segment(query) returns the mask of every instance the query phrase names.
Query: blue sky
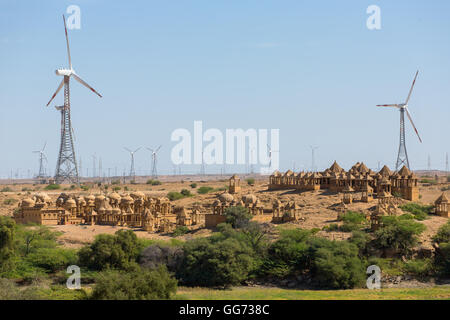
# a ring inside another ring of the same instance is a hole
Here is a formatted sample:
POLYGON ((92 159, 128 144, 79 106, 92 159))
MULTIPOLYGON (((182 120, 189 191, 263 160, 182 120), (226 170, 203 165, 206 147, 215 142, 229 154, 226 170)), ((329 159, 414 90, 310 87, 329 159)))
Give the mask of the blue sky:
MULTIPOLYGON (((375 108, 375 104, 404 102, 416 70, 420 71, 410 105, 410 110, 423 140, 421 145, 408 122, 406 140, 412 169, 426 169, 428 154, 433 168, 444 169, 449 140, 450 62, 450 1, 445 1, 193 1, 22 1, 2 0, 0 4, 0 171, 0 177, 8 176, 11 169, 24 175, 38 171, 37 156, 30 151, 39 149, 47 140, 48 171, 54 173, 59 141, 59 115, 54 108, 44 108, 60 81, 53 70, 67 65, 62 15, 70 4, 81 8, 81 30, 69 30, 73 67, 81 77, 103 95, 102 100, 78 83, 71 82, 72 119, 76 137, 76 150, 83 163, 83 174, 92 170, 92 154, 102 158, 102 166, 120 174, 129 167, 129 155, 122 147, 132 148, 162 145, 159 161, 159 172, 171 174, 170 150, 176 144, 170 141, 171 132, 179 127, 193 130, 193 120, 202 120, 204 128, 280 129, 280 155, 281 169, 291 168, 295 160, 296 167, 308 169, 311 165, 310 145, 317 145, 316 162, 319 168, 328 167, 334 159, 347 168, 357 161, 364 161, 369 167, 376 168, 379 163, 394 167, 398 148, 399 112, 393 109, 375 108), (381 8, 381 30, 368 30, 366 8, 373 3, 381 8)), ((136 167, 140 175, 150 172, 150 152, 143 149, 136 154, 136 167)), ((182 172, 197 172, 199 167, 184 166, 182 172)), ((227 168, 228 172, 246 170, 241 166, 227 168)), ((63 103, 62 91, 52 105, 63 103)), ((208 167, 207 172, 217 172, 219 167, 208 167)))

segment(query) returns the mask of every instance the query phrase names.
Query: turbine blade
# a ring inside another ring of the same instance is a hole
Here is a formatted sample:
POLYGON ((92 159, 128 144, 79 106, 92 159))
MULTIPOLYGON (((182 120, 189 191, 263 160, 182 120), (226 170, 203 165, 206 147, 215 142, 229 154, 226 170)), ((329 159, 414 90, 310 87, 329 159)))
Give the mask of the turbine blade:
POLYGON ((102 95, 101 95, 95 90, 79 77, 77 74, 73 73, 72 72, 72 76, 79 82, 92 91, 100 97, 102 97, 102 95))
POLYGON ((155 153, 159 151, 161 149, 162 145, 161 145, 156 149, 155 153))
POLYGON ((63 14, 63 18, 65 30, 65 34, 67 47, 68 57, 69 64, 69 68, 72 69, 71 57, 70 52, 68 36, 68 34, 66 24, 65 17, 63 14))
POLYGON ((44 151, 47 143, 47 141, 46 141, 42 149, 42 153, 44 151))
POLYGON ((416 128, 414 124, 411 116, 408 109, 406 107, 405 109, 406 113, 416 133, 418 137, 420 142, 422 143, 422 140, 419 134, 417 129, 416 128))
POLYGON ((129 149, 125 147, 124 148, 125 150, 131 153, 132 151, 129 149))
POLYGON ((57 94, 61 89, 64 84, 64 79, 63 79, 53 95, 52 96, 50 100, 49 101, 46 106, 48 107, 48 106, 55 97, 57 94))
POLYGON ((141 149, 141 147, 140 147, 136 149, 133 153, 135 153, 141 149))
POLYGON ((377 107, 399 107, 399 105, 397 104, 386 104, 382 105, 377 105, 377 107))
POLYGON ((416 79, 418 75, 419 71, 417 70, 416 74, 411 87, 407 98, 405 104, 408 104, 408 102, 410 99, 413 89, 414 85, 415 85, 416 79))

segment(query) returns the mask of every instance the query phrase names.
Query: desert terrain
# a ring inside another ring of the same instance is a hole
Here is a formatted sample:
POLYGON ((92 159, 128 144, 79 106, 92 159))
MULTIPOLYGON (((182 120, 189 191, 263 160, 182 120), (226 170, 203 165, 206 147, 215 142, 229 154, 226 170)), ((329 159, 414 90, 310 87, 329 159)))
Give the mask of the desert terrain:
MULTIPOLYGON (((27 183, 1 184, 0 189, 0 215, 11 216, 17 207, 20 200, 38 192, 46 192, 54 201, 61 192, 85 195, 112 192, 114 187, 118 193, 125 193, 135 191, 140 191, 153 196, 167 196, 167 193, 172 191, 179 192, 183 189, 189 190, 193 196, 173 201, 172 204, 191 207, 195 204, 206 206, 210 205, 228 186, 228 176, 169 176, 160 178, 161 185, 146 184, 144 178, 140 178, 136 183, 114 184, 104 183, 100 185, 97 183, 83 182, 90 188, 86 191, 72 185, 61 185, 59 190, 45 190, 46 185, 27 183), (197 190, 201 187, 210 187, 214 190, 206 194, 198 194, 197 190), (194 181, 196 185, 194 189, 191 185, 194 181)), ((337 211, 332 207, 340 202, 341 195, 324 190, 301 192, 295 192, 287 190, 273 191, 267 191, 267 177, 253 176, 255 180, 254 184, 250 185, 245 181, 246 177, 241 177, 241 184, 242 190, 240 195, 255 194, 264 206, 264 215, 255 217, 254 220, 265 224, 276 238, 276 225, 271 222, 273 200, 278 199, 283 202, 294 201, 300 206, 305 219, 301 221, 283 224, 282 228, 300 228, 309 229, 316 228, 320 229, 332 223, 337 223, 337 211)), ((60 225, 50 227, 62 233, 58 240, 65 247, 78 248, 93 241, 96 235, 104 233, 112 234, 125 227, 96 225, 60 225)), ((421 247, 431 247, 431 238, 437 231, 439 227, 446 223, 448 219, 430 214, 429 219, 421 221, 427 228, 421 236, 421 247)), ((441 184, 420 184, 420 204, 432 204, 444 190, 449 188, 449 183, 441 184)), ((137 229, 133 229, 140 238, 156 240, 168 240, 173 239, 170 234, 151 233, 137 229)), ((213 231, 195 226, 191 233, 176 238, 180 240, 210 235, 213 231)), ((366 212, 376 204, 376 199, 370 203, 355 202, 348 205, 348 210, 366 212)), ((341 240, 348 238, 351 233, 319 231, 319 235, 330 239, 341 240)))

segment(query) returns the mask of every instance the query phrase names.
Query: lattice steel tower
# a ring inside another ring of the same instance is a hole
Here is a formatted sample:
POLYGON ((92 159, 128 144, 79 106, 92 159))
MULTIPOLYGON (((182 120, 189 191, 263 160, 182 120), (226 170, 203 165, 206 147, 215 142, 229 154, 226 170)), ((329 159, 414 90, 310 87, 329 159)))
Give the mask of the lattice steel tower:
POLYGON ((405 108, 403 107, 401 108, 400 109, 400 141, 398 155, 396 163, 396 171, 397 171, 403 166, 401 165, 406 165, 407 168, 410 168, 409 161, 406 148, 405 135, 405 123, 404 119, 405 113, 405 108))

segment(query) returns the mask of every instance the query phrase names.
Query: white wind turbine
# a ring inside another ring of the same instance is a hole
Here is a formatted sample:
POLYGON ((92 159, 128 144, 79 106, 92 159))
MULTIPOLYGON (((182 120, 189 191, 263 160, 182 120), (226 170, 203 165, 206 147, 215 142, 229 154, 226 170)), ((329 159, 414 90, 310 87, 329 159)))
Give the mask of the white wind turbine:
POLYGON ((155 149, 150 148, 146 148, 151 152, 152 162, 152 177, 153 179, 157 179, 157 154, 160 149, 161 149, 162 145, 159 146, 159 147, 155 149))
POLYGON ((137 150, 132 151, 129 149, 125 147, 123 148, 130 153, 131 157, 131 161, 130 174, 129 173, 130 177, 136 178, 135 177, 135 171, 134 158, 134 154, 142 148, 140 147, 136 149, 137 150))
POLYGON ((410 168, 409 161, 406 149, 405 136, 405 125, 404 116, 405 111, 417 135, 420 142, 422 143, 422 140, 414 124, 411 116, 408 109, 408 103, 410 99, 419 71, 417 71, 410 89, 409 93, 405 102, 400 104, 394 104, 376 105, 379 107, 391 107, 398 108, 400 112, 400 142, 397 161, 396 164, 396 171, 398 171, 402 164, 410 168))
POLYGON ((39 173, 37 177, 38 178, 44 178, 46 174, 45 171, 44 161, 48 161, 46 156, 44 152, 46 145, 47 142, 46 141, 42 149, 37 151, 33 151, 33 153, 39 153, 39 173))
POLYGON ((72 66, 66 22, 63 14, 63 16, 69 67, 69 68, 58 69, 54 72, 59 76, 63 76, 63 78, 55 92, 47 104, 47 106, 51 103, 60 90, 64 85, 64 105, 55 107, 61 112, 61 137, 60 148, 55 175, 55 179, 57 183, 67 180, 79 183, 79 177, 77 165, 75 157, 75 153, 73 141, 73 129, 71 124, 70 107, 70 91, 69 82, 71 77, 72 77, 100 97, 102 96, 77 75, 72 66))

